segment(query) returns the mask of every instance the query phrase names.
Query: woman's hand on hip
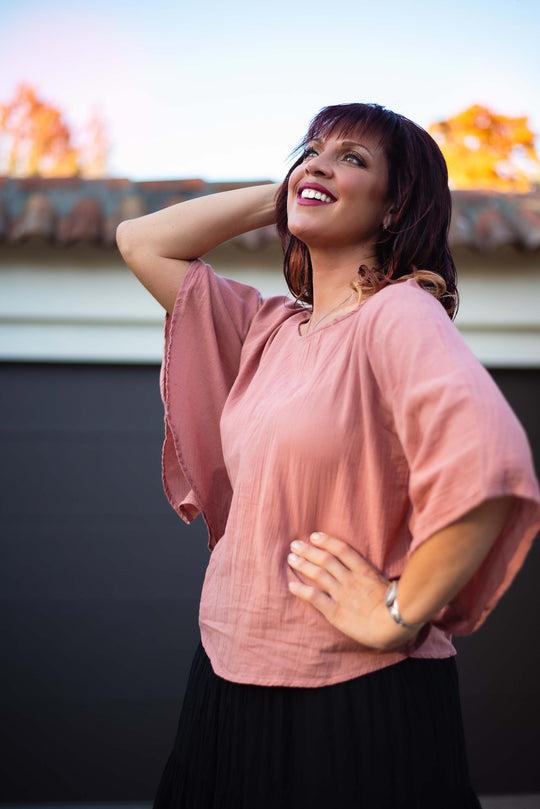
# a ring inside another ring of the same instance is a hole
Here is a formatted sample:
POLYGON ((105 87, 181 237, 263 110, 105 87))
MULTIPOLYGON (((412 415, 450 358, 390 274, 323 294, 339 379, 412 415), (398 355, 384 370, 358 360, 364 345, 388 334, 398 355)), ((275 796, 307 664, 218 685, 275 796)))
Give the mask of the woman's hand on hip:
POLYGON ((347 543, 335 537, 320 533, 310 535, 310 542, 292 541, 288 563, 294 571, 301 575, 303 581, 289 581, 289 588, 292 594, 313 606, 335 627, 364 646, 384 650, 401 647, 417 635, 417 630, 404 629, 394 621, 384 603, 384 599, 389 583, 387 579, 359 553, 347 543))

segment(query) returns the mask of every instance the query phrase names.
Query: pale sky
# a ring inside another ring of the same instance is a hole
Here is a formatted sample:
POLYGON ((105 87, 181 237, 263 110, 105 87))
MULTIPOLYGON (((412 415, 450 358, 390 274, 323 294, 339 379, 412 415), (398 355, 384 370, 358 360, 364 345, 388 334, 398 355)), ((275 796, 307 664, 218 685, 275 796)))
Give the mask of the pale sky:
POLYGON ((540 2, 534 0, 455 0, 451 3, 422 0, 367 2, 359 0, 272 0, 264 5, 244 0, 154 1, 124 0, 10 0, 0 7, 0 104, 11 100, 20 80, 33 84, 45 100, 62 108, 70 125, 79 126, 97 109, 104 115, 112 145, 109 164, 110 175, 135 179, 280 179, 286 171, 288 154, 302 136, 311 117, 324 105, 352 101, 376 101, 408 116, 423 126, 454 114, 477 102, 508 115, 528 115, 533 130, 540 133, 540 2))

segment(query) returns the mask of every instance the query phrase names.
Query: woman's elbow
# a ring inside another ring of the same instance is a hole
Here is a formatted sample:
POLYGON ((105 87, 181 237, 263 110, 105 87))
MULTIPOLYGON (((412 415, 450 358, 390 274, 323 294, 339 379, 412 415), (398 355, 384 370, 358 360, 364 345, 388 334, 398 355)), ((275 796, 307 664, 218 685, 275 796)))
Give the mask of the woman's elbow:
POLYGON ((128 260, 129 255, 133 253, 135 241, 133 231, 133 220, 124 220, 118 225, 116 231, 116 242, 119 250, 124 259, 129 263, 128 260))

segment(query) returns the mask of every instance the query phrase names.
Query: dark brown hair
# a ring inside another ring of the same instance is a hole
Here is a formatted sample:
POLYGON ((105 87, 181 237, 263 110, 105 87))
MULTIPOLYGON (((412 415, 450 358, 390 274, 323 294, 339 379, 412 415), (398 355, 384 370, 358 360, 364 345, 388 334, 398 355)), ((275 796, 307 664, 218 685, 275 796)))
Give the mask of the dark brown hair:
POLYGON ((389 176, 388 197, 392 204, 389 224, 375 244, 377 268, 361 265, 356 286, 365 298, 391 283, 413 277, 428 291, 437 296, 451 318, 456 313, 458 301, 455 266, 448 245, 448 232, 451 214, 451 202, 446 164, 440 149, 428 133, 410 120, 377 104, 354 103, 324 107, 311 121, 307 133, 293 153, 301 152, 290 169, 276 197, 277 228, 284 248, 284 272, 289 288, 298 301, 311 305, 313 301, 311 260, 307 246, 289 231, 287 225, 287 197, 289 176, 302 161, 306 146, 313 140, 322 140, 332 134, 340 136, 369 134, 378 138, 388 162, 389 176))

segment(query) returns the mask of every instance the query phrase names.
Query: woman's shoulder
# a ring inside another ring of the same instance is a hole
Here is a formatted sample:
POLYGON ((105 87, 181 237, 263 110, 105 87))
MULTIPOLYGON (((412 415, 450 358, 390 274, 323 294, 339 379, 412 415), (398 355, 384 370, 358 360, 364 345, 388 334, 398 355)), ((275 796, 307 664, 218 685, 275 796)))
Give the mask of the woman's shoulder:
POLYGON ((363 327, 370 333, 386 334, 397 339, 412 337, 416 334, 434 329, 439 333, 457 333, 457 329, 440 301, 411 278, 404 281, 390 284, 368 298, 363 305, 363 327))
POLYGON ((409 367, 412 359, 424 367, 429 366, 433 368, 444 360, 452 365, 472 364, 476 370, 479 363, 440 301, 433 295, 424 289, 413 279, 389 285, 366 300, 363 306, 362 343, 372 365, 392 366, 400 374, 404 367, 409 367))
POLYGON ((297 303, 290 298, 284 295, 280 295, 262 299, 261 304, 251 323, 250 329, 247 337, 246 342, 266 343, 279 333, 283 333, 282 328, 290 319, 295 317, 302 309, 297 303))
POLYGON ((207 288, 210 294, 216 294, 245 300, 256 304, 259 316, 266 317, 272 317, 273 313, 279 312, 285 307, 289 315, 298 309, 298 305, 291 299, 284 295, 273 296, 264 298, 257 288, 245 282, 249 279, 241 280, 237 277, 233 277, 222 275, 211 265, 199 258, 192 261, 186 278, 186 287, 190 284, 207 288))
POLYGON ((373 317, 383 309, 387 312, 396 311, 403 313, 405 307, 415 309, 430 310, 437 313, 441 313, 451 322, 442 305, 438 299, 425 289, 413 278, 402 281, 398 281, 390 284, 368 298, 365 303, 366 311, 373 317))
POLYGON ((303 307, 295 301, 285 295, 279 295, 261 299, 263 300, 258 315, 264 317, 276 317, 285 319, 298 313, 304 311, 303 307))

